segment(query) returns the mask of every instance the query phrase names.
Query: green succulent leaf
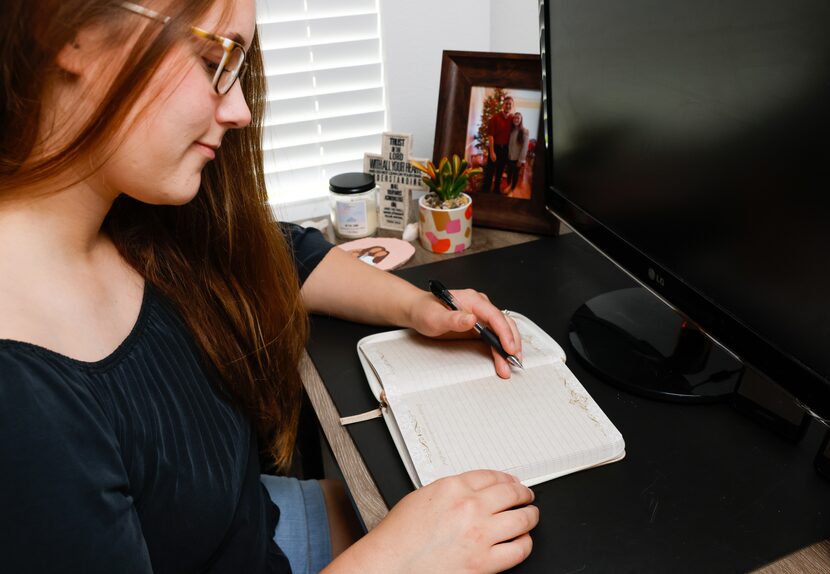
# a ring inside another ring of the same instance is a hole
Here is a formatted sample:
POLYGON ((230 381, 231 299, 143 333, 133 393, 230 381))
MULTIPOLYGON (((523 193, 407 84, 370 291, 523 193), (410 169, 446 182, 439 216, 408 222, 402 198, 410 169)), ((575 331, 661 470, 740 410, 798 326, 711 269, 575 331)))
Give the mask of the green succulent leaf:
POLYGON ((453 154, 452 158, 444 157, 439 160, 437 167, 429 160, 426 165, 416 162, 411 162, 413 166, 423 172, 424 176, 422 179, 429 189, 440 197, 444 201, 458 197, 467 187, 470 177, 482 173, 482 168, 471 168, 468 162, 456 154, 453 154))

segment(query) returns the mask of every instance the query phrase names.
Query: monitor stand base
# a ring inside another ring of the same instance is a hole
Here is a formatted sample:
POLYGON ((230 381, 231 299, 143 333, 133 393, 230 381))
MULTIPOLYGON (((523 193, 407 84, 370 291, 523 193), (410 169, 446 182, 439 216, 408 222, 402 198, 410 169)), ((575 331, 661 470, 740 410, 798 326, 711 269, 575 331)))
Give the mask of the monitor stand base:
POLYGON ((609 292, 590 299, 575 312, 571 320, 569 337, 571 345, 583 363, 602 379, 618 387, 636 394, 662 400, 693 403, 712 402, 731 397, 737 385, 743 364, 735 357, 705 335, 691 323, 644 288, 638 287, 609 292))

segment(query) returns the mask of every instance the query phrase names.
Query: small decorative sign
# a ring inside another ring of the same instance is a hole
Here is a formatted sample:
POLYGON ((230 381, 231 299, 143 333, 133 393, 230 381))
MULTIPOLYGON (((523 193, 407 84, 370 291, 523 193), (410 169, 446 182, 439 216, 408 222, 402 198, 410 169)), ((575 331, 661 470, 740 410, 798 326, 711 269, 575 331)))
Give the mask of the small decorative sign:
POLYGON ((424 163, 428 160, 410 157, 412 135, 408 134, 384 132, 381 154, 364 154, 364 172, 372 174, 379 189, 378 203, 380 228, 385 229, 402 231, 410 220, 411 214, 416 214, 417 210, 410 209, 413 193, 424 194, 428 189, 421 179, 421 173, 409 164, 412 160, 424 163))

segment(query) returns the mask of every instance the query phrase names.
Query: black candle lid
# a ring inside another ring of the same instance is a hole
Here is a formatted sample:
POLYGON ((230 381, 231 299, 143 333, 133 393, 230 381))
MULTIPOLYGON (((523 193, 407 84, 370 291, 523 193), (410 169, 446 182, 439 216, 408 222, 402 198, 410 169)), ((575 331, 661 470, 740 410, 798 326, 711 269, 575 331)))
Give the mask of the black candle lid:
POLYGON ((375 187, 375 180, 373 175, 364 173, 354 172, 340 174, 331 178, 329 182, 330 183, 329 190, 338 194, 351 194, 360 193, 371 190, 375 187))

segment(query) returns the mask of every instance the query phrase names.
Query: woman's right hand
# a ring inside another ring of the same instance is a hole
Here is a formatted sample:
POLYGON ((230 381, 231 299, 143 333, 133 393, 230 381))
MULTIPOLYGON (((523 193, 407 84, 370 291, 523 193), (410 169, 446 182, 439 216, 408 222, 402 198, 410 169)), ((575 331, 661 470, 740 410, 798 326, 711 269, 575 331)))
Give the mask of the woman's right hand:
POLYGON ((393 572, 398 573, 449 572, 482 573, 498 572, 511 568, 526 559, 533 547, 529 532, 540 521, 538 508, 530 504, 534 498, 533 492, 512 476, 492 470, 477 470, 442 479, 411 493, 399 502, 378 526, 340 556, 326 572, 393 572))

